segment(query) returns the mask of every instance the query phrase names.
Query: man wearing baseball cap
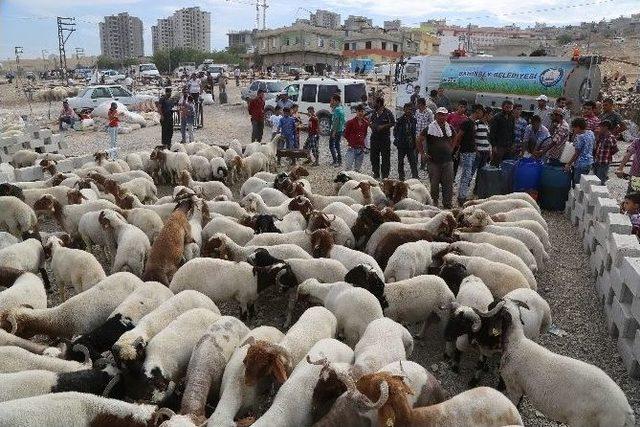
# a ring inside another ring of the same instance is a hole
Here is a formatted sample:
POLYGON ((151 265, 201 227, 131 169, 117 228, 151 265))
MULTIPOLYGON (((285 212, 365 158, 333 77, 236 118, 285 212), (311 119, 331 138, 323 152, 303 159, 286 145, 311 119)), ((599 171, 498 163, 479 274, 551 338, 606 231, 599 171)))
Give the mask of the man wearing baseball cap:
POLYGON ((440 189, 442 186, 442 203, 444 207, 448 209, 452 207, 453 189, 454 176, 453 169, 453 131, 451 127, 447 122, 448 110, 444 107, 440 107, 436 110, 435 119, 420 133, 417 146, 421 159, 426 159, 428 163, 427 169, 429 174, 430 184, 430 191, 434 206, 438 206, 438 201, 440 194, 440 189))
POLYGON ((552 123, 552 119, 551 115, 553 110, 548 106, 548 97, 542 94, 536 98, 537 106, 534 110, 534 115, 538 115, 541 119, 542 125, 549 129, 550 129, 552 123))

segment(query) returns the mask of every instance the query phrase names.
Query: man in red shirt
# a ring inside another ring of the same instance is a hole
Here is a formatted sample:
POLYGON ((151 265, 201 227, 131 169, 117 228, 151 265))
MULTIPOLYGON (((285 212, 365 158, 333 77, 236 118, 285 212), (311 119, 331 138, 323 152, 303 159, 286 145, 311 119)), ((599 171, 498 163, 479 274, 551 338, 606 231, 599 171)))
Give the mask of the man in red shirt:
POLYGON ((313 155, 314 161, 314 166, 319 166, 319 149, 318 145, 319 141, 319 121, 317 116, 316 116, 314 107, 310 106, 307 108, 309 118, 307 128, 308 136, 307 140, 305 144, 305 148, 313 155))
POLYGON ((363 105, 359 104, 356 108, 356 116, 346 122, 344 132, 344 136, 347 141, 348 147, 345 157, 346 162, 345 167, 345 171, 353 170, 360 172, 365 152, 365 140, 367 133, 369 122, 364 116, 365 113, 363 105))
POLYGON ((265 91, 262 89, 257 90, 257 96, 249 102, 248 106, 248 110, 251 117, 252 131, 251 141, 254 142, 256 141, 261 142, 263 134, 264 126, 264 109, 265 105, 264 96, 265 91))

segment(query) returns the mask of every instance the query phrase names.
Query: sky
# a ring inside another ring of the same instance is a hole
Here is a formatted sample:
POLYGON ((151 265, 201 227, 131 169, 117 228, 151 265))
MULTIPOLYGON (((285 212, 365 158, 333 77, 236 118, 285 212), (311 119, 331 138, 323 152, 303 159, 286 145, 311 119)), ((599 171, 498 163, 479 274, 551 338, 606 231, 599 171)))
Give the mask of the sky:
MULTIPOLYGON (((193 1, 171 0, 0 0, 0 58, 14 58, 14 46, 22 46, 24 50, 23 58, 41 57, 43 49, 50 54, 58 52, 56 16, 76 17, 77 31, 71 35, 67 43, 67 54, 75 52, 76 47, 84 48, 86 55, 96 55, 100 53, 100 46, 98 24, 104 16, 126 12, 143 20, 145 54, 151 55, 151 27, 160 18, 167 17, 179 8, 197 6, 211 13, 211 45, 213 49, 224 49, 227 45, 226 33, 230 30, 250 29, 255 26, 255 0, 213 0, 193 1)), ((373 19, 375 25, 381 25, 384 20, 401 19, 404 25, 414 25, 431 18, 445 18, 452 24, 465 25, 469 23, 496 26, 511 24, 525 26, 540 22, 557 25, 574 24, 579 22, 613 18, 640 12, 640 0, 403 0, 310 0, 298 3, 290 0, 267 0, 267 27, 286 26, 298 18, 308 18, 309 12, 319 8, 330 10, 342 14, 342 21, 349 15, 364 15, 373 19)))

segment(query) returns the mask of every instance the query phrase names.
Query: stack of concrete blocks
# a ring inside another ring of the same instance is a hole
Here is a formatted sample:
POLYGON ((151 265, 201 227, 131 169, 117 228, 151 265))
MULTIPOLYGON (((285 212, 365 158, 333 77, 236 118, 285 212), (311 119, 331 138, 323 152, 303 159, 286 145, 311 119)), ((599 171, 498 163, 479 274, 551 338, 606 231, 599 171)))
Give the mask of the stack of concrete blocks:
POLYGON ((618 349, 627 371, 634 378, 640 379, 640 242, 637 236, 631 234, 632 226, 628 216, 620 213, 619 202, 610 195, 606 186, 601 186, 598 178, 593 175, 583 175, 579 185, 570 191, 565 213, 578 230, 583 242, 585 251, 589 254, 589 264, 596 277, 596 289, 602 303, 609 333, 617 342, 618 349))
MULTIPOLYGON (((14 169, 9 163, 2 163, 0 166, 0 182, 25 182, 45 179, 44 173, 41 167, 37 164, 33 166, 14 169)), ((89 154, 84 156, 69 157, 65 159, 57 161, 56 170, 61 173, 67 173, 71 172, 75 169, 82 167, 85 164, 94 160, 93 155, 89 154)))
POLYGON ((24 132, 20 134, 8 137, 0 138, 0 162, 7 163, 11 161, 13 154, 22 149, 30 149, 40 153, 57 153, 62 149, 67 148, 67 143, 62 139, 60 134, 52 134, 51 130, 34 128, 36 129, 25 128, 24 132))

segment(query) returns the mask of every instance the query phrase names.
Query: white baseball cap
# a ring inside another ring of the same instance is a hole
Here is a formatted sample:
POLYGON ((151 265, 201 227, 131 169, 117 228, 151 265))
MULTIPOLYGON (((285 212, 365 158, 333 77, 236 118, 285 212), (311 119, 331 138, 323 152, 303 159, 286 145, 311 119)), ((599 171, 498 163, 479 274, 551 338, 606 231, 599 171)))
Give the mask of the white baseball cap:
POLYGON ((536 98, 537 101, 543 101, 548 102, 548 97, 545 95, 541 95, 536 98))
POLYGON ((444 107, 439 107, 438 109, 437 107, 436 114, 440 113, 444 114, 448 114, 448 110, 444 107))

